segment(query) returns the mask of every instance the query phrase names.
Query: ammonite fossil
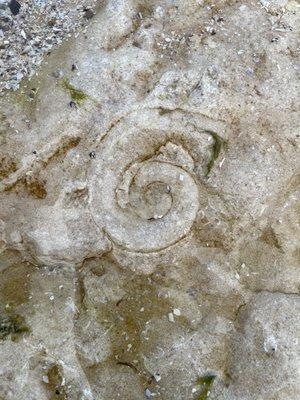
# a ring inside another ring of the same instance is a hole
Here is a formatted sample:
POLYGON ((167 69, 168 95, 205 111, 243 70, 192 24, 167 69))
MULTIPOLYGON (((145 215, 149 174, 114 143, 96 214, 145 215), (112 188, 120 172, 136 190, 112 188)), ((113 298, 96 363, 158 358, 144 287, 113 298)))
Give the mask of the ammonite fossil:
POLYGON ((130 251, 149 252, 161 250, 177 242, 188 234, 196 217, 199 207, 199 182, 204 179, 219 149, 216 137, 222 137, 222 125, 200 115, 192 114, 178 110, 172 111, 159 109, 137 110, 118 121, 107 133, 100 142, 97 152, 97 158, 92 162, 90 182, 90 209, 95 221, 115 244, 123 247, 130 251))

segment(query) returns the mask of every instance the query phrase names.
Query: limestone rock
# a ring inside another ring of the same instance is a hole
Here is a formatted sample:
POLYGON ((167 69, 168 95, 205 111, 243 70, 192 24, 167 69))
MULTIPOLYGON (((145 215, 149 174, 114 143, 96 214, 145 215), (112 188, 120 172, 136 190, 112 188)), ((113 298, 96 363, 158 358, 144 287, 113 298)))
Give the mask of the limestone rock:
POLYGON ((0 10, 0 53, 5 55, 0 64, 2 89, 10 87, 0 101, 0 400, 140 400, 148 398, 167 400, 295 400, 300 398, 299 373, 299 289, 300 285, 299 156, 299 87, 297 58, 300 9, 295 1, 207 1, 108 0, 96 2, 59 2, 48 16, 50 4, 22 2, 21 12, 14 19, 3 5, 0 10), (15 56, 22 67, 29 58, 28 68, 8 69, 15 56), (29 29, 30 22, 37 6, 44 11, 29 29), (10 40, 16 36, 21 40, 11 45, 10 40), (38 47, 49 38, 49 47, 38 47), (37 59, 42 63, 34 75, 37 59), (13 31, 8 40, 5 28, 13 31))

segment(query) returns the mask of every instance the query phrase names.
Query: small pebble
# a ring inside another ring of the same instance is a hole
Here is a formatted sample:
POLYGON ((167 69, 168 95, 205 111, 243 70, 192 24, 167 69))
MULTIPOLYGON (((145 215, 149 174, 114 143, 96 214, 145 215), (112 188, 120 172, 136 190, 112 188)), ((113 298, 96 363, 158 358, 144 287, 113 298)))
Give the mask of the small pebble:
POLYGON ((132 347, 132 344, 128 344, 127 347, 127 351, 130 351, 132 347))
POLYGON ((18 14, 19 14, 21 6, 21 5, 18 1, 14 0, 11 0, 9 4, 9 7, 11 12, 14 16, 18 14))
POLYGON ((264 342, 264 350, 267 354, 271 355, 275 353, 277 349, 277 345, 275 337, 272 335, 268 336, 264 342))
POLYGON ((154 376, 154 377, 157 383, 158 382, 161 380, 161 375, 159 373, 155 373, 154 376))
POLYGON ((175 322, 174 316, 172 312, 168 314, 168 318, 170 322, 175 322))
POLYGON ((84 15, 86 19, 90 19, 93 18, 94 14, 94 12, 90 9, 86 9, 84 15))
POLYGON ((73 101, 72 100, 69 104, 70 107, 73 108, 77 108, 77 106, 75 102, 73 101))

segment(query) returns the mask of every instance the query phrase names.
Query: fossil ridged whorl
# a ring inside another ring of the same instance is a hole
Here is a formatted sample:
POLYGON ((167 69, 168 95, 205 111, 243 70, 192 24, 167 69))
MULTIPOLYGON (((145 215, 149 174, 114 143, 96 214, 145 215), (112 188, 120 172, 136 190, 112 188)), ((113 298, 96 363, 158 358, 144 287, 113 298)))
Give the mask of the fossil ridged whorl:
POLYGON ((206 169, 213 155, 214 140, 210 133, 212 122, 203 117, 179 111, 162 112, 159 108, 134 112, 123 118, 110 129, 100 142, 96 152, 97 158, 92 162, 90 182, 90 209, 95 221, 115 244, 132 251, 148 252, 161 250, 177 242, 188 234, 196 217, 199 206, 199 187, 198 180, 204 177, 206 169))

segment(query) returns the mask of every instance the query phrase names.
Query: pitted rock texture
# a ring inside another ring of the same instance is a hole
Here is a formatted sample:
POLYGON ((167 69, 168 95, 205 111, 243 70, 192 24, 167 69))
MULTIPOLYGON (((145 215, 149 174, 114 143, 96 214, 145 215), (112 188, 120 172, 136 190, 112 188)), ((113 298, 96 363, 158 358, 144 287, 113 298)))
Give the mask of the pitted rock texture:
POLYGON ((107 0, 96 4, 95 13, 86 30, 68 38, 46 58, 33 78, 23 81, 18 91, 5 93, 0 102, 0 400, 140 400, 150 398, 165 400, 295 400, 300 398, 299 374, 300 196, 298 37, 299 25, 299 5, 297 1, 231 1, 107 0))

